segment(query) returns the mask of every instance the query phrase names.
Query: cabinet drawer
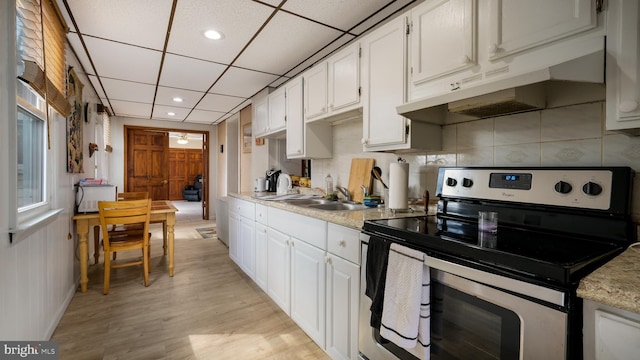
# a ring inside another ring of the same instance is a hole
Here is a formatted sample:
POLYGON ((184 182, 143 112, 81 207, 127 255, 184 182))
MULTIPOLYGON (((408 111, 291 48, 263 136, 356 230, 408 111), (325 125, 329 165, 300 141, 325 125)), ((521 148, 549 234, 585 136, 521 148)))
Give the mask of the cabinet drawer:
POLYGON ((268 207, 268 225, 272 228, 284 233, 292 237, 306 242, 323 250, 326 250, 326 244, 327 226, 325 221, 279 209, 268 207))
POLYGON ((268 224, 267 219, 267 211, 268 207, 264 205, 259 204, 255 204, 255 220, 260 223, 266 225, 268 224))
POLYGON ((360 263, 360 246, 359 231, 332 223, 328 223, 328 230, 327 240, 328 244, 328 251, 344 259, 359 265, 360 263))
POLYGON ((239 199, 235 198, 230 198, 229 207, 229 212, 232 212, 249 219, 255 220, 255 204, 252 202, 239 199))

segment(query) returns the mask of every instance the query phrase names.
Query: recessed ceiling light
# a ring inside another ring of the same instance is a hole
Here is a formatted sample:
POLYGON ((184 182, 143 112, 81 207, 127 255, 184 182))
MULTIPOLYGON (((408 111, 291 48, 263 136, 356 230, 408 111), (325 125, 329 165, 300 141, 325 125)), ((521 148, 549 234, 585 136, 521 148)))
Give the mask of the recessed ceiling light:
POLYGON ((222 39, 223 35, 219 32, 215 30, 208 30, 204 32, 204 36, 208 38, 213 40, 217 40, 222 39))
POLYGON ((183 100, 182 98, 178 97, 174 97, 172 100, 175 102, 182 102, 183 100))
POLYGON ((175 114, 174 112, 167 112, 167 115, 172 116, 176 115, 175 114))

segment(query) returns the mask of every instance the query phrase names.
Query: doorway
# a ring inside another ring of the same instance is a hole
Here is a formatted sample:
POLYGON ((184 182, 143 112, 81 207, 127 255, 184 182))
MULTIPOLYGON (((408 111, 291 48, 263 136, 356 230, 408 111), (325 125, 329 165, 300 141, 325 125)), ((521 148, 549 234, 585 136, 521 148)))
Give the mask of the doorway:
POLYGON ((191 180, 191 186, 195 181, 196 174, 190 181, 186 176, 178 177, 175 173, 178 169, 182 169, 189 174, 197 171, 201 176, 202 191, 200 197, 202 209, 202 219, 208 220, 210 211, 208 202, 209 196, 208 180, 209 176, 209 156, 208 152, 209 144, 209 131, 196 131, 166 128, 157 128, 133 126, 125 126, 124 131, 125 154, 124 173, 124 186, 126 191, 147 191, 153 200, 175 200, 178 193, 182 196, 182 190, 191 180), (201 139, 201 148, 188 151, 173 151, 176 158, 172 159, 169 135, 177 133, 188 141, 189 136, 201 139), (171 166, 174 166, 174 176, 171 176, 171 166))

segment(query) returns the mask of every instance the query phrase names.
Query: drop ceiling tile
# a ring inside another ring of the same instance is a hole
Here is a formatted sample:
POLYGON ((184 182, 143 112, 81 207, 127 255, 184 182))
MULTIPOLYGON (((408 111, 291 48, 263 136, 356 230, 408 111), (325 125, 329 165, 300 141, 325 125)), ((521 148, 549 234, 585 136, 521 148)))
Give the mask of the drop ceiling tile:
POLYGON ((253 1, 219 0, 213 2, 209 0, 178 1, 167 51, 169 52, 222 63, 229 64, 249 41, 275 9, 253 1), (223 39, 215 41, 203 37, 204 30, 215 29, 223 34, 223 39))
POLYGON ((155 86, 150 85, 106 78, 101 78, 103 84, 107 95, 110 100, 116 100, 151 104, 153 101, 155 90, 155 86))
POLYGON ((252 96, 277 78, 277 76, 244 69, 236 68, 232 67, 226 72, 208 93, 223 94, 234 96, 248 98, 252 96))
POLYGON ((289 77, 294 77, 318 62, 329 56, 329 55, 343 46, 356 37, 351 35, 345 34, 326 47, 321 50, 289 71, 285 75, 289 77))
POLYGON ((138 103, 134 102, 115 100, 110 100, 112 107, 115 116, 126 116, 131 117, 150 118, 151 112, 151 104, 138 103))
POLYGON ((81 33, 103 38, 159 50, 163 49, 170 17, 172 5, 172 0, 115 0, 103 1, 67 0, 81 33))
POLYGON ((224 112, 206 111, 202 110, 193 110, 189 115, 185 121, 189 122, 200 123, 212 123, 227 113, 224 112))
POLYGON ((289 0, 284 4, 283 9, 306 17, 334 27, 346 31, 361 21, 372 15, 380 8, 387 4, 390 0, 369 0, 365 1, 359 0, 327 0, 319 1, 297 0, 289 0))
POLYGON ((372 27, 376 26, 376 25, 390 16, 394 17, 399 15, 394 13, 399 11, 403 12, 407 10, 402 8, 412 3, 416 0, 396 0, 390 5, 382 10, 381 11, 353 29, 352 28, 351 33, 358 35, 362 34, 372 27))
POLYGON ((202 110, 213 111, 227 112, 232 110, 241 103, 246 100, 245 98, 229 96, 222 95, 216 94, 207 94, 201 102, 197 105, 196 109, 202 110))
POLYGON ((275 74, 284 74, 302 60, 310 56, 319 49, 339 37, 342 33, 333 29, 303 19, 283 12, 278 12, 275 16, 240 56, 234 64, 241 67, 263 71, 275 74))
POLYGON ((200 92, 192 91, 181 89, 166 87, 159 86, 156 93, 155 104, 158 105, 170 106, 184 108, 193 108, 200 100, 205 94, 204 92, 200 92), (180 97, 184 101, 180 102, 176 102, 172 99, 176 97, 180 97))
POLYGON ((274 7, 276 7, 283 1, 281 0, 261 0, 261 2, 271 5, 274 7))
POLYGON ((190 108, 179 108, 168 106, 158 105, 154 105, 153 110, 152 119, 158 119, 174 121, 181 121, 185 119, 190 112, 190 108), (169 115, 169 111, 175 114, 173 115, 169 115))
POLYGON ((201 91, 206 91, 223 72, 227 66, 207 61, 200 60, 172 54, 166 54, 159 85, 201 91))
POLYGON ((101 77, 107 77, 151 84, 155 84, 158 76, 159 66, 161 59, 161 52, 104 40, 90 37, 84 37, 84 40, 93 61, 96 67, 97 75, 101 77))
POLYGON ((68 33, 67 38, 69 42, 66 49, 67 53, 67 58, 73 56, 70 50, 75 48, 75 53, 83 69, 86 74, 94 74, 94 72, 88 57, 86 53, 83 48, 78 35, 73 33, 68 33))
POLYGON ((268 85, 268 86, 276 88, 280 86, 289 80, 291 79, 287 77, 284 77, 284 76, 277 79, 268 85))
POLYGON ((99 98, 100 96, 101 100, 102 98, 106 98, 106 96, 101 85, 100 84, 97 77, 92 75, 88 75, 89 81, 90 79, 91 84, 95 90, 99 98))

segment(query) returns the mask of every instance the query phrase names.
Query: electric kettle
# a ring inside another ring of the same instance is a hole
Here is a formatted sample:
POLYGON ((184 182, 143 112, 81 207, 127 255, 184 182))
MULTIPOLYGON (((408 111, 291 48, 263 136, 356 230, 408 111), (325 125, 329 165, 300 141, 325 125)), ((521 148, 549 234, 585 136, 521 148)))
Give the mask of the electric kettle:
POLYGON ((288 191, 292 189, 292 181, 290 175, 282 173, 281 173, 277 181, 277 192, 275 192, 279 195, 283 195, 288 193, 288 191))

